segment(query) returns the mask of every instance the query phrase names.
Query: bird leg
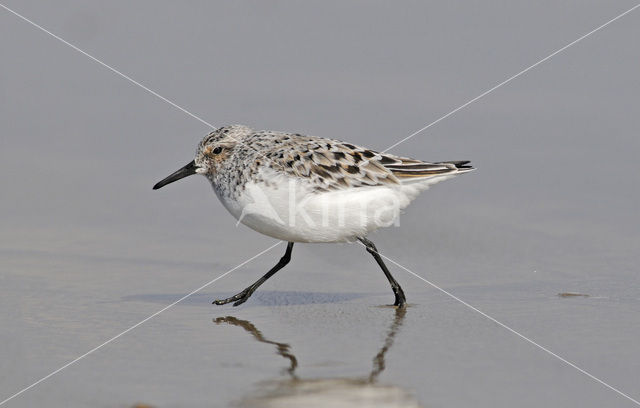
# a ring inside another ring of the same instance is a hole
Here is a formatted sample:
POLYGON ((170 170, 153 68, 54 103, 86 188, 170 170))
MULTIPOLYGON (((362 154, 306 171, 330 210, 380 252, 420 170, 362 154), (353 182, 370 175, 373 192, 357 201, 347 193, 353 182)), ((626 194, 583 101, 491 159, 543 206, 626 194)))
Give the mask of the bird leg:
POLYGON ((406 298, 404 293, 402 289, 398 283, 393 277, 386 266, 373 242, 363 237, 358 237, 358 240, 364 244, 367 250, 374 258, 383 271, 389 282, 394 293, 395 299, 394 306, 397 306, 401 308, 406 306, 406 298))
POLYGON ((278 271, 288 264, 290 260, 294 242, 288 242, 286 251, 284 255, 272 269, 254 283, 239 293, 231 297, 225 299, 212 301, 212 304, 223 305, 231 302, 235 302, 232 306, 237 306, 247 301, 257 288, 278 271))

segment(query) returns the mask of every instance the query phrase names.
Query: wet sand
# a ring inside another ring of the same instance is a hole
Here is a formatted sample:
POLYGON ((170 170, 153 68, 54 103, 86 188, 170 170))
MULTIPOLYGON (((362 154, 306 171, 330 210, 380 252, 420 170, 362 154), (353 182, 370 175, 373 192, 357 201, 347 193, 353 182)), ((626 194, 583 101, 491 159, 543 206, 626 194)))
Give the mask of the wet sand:
MULTIPOLYGON (((384 305, 394 300, 381 273, 356 246, 302 246, 296 261, 240 308, 215 307, 209 303, 242 287, 269 264, 267 255, 214 287, 191 297, 91 355, 17 399, 13 406, 32 406, 46 400, 54 406, 108 405, 127 406, 139 400, 154 406, 335 406, 356 406, 385 400, 385 406, 546 405, 592 402, 622 406, 620 398, 598 384, 455 301, 406 274, 396 272, 411 302, 405 313, 384 305), (359 264, 320 273, 323 256, 312 257, 314 251, 341 259, 358 258, 359 264), (299 292, 289 288, 321 285, 314 280, 322 279, 329 292, 299 292), (358 288, 352 292, 341 292, 344 287, 358 288)), ((156 262, 130 261, 97 262, 71 256, 64 258, 53 255, 11 255, 3 253, 17 273, 4 277, 3 288, 13 287, 2 299, 2 308, 12 312, 3 322, 2 340, 9 369, 2 384, 7 393, 38 377, 42 376, 177 299, 213 276, 208 267, 193 263, 161 265, 156 262), (36 272, 42 264, 42 271, 57 271, 56 281, 36 272), (174 291, 176 287, 186 287, 184 293, 174 291)), ((568 359, 624 388, 633 389, 635 325, 615 323, 634 320, 638 300, 629 296, 557 297, 557 286, 571 286, 538 278, 522 282, 482 285, 451 285, 446 289, 568 359)), ((220 264, 215 275, 228 267, 220 264)))
MULTIPOLYGON (((636 399, 640 369, 639 220, 640 174, 637 170, 640 118, 635 112, 640 86, 637 74, 639 29, 636 11, 391 151, 426 160, 470 159, 479 170, 435 186, 417 199, 401 218, 400 225, 370 236, 384 255, 636 399)), ((201 177, 189 179, 155 192, 151 185, 190 159, 207 127, 5 12, 0 12, 0 42, 3 58, 0 85, 0 215, 0 401, 36 381, 275 243, 235 223, 201 177)), ((98 350, 8 403, 6 407, 126 407, 144 403, 154 407, 319 406, 488 407, 629 407, 633 403, 391 263, 389 267, 406 292, 409 306, 404 314, 385 306, 394 298, 382 273, 361 245, 337 245, 295 245, 291 263, 261 287, 245 305, 216 307, 210 301, 237 293, 267 271, 285 253, 283 244, 98 350)), ((9 0, 7 4, 215 124, 245 123, 256 128, 287 130, 342 139, 381 150, 632 6, 626 1, 554 4, 485 2, 481 6, 423 2, 405 9, 382 3, 201 4, 188 7, 178 3, 30 2, 9 0)))

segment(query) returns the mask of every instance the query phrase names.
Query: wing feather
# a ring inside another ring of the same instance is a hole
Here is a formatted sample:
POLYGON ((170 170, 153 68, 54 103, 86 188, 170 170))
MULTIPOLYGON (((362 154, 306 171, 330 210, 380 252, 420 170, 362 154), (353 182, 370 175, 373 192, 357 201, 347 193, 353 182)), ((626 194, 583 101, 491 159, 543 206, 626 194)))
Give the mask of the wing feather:
POLYGON ((253 136, 259 139, 278 138, 278 143, 266 153, 267 157, 287 172, 310 181, 319 190, 328 190, 370 186, 389 186, 429 179, 436 176, 443 180, 442 175, 454 175, 470 171, 472 167, 468 165, 469 161, 428 162, 379 152, 337 140, 279 132, 258 132, 253 136))

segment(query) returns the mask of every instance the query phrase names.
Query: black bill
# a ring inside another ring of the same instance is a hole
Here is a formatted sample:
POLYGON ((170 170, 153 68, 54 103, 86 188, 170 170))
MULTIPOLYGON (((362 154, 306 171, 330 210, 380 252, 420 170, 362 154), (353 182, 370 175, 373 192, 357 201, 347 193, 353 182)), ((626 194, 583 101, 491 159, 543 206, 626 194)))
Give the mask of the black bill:
POLYGON ((189 163, 162 180, 153 186, 153 189, 156 190, 166 185, 191 175, 196 174, 197 167, 194 160, 189 163))

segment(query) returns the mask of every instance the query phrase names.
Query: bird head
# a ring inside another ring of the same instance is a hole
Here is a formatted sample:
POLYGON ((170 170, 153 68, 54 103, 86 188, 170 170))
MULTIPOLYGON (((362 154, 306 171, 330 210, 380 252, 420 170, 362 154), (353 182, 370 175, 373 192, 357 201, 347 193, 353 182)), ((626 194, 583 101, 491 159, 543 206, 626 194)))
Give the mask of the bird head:
POLYGON ((211 178, 215 175, 218 170, 228 159, 232 154, 235 147, 241 143, 240 141, 243 136, 251 133, 251 129, 242 125, 233 125, 219 128, 206 135, 199 144, 196 153, 195 159, 162 180, 153 186, 154 190, 181 179, 194 174, 201 174, 211 178))

